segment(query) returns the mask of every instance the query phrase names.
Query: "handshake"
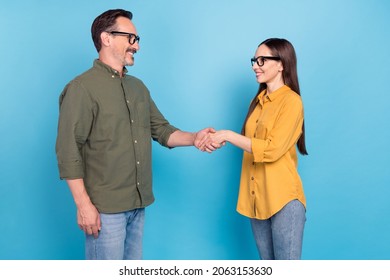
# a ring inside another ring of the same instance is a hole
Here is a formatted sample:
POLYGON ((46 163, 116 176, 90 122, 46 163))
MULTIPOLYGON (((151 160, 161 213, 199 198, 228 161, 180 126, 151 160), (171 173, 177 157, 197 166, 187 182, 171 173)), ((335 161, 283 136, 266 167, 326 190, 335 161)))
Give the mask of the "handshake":
POLYGON ((227 139, 226 139, 228 132, 227 130, 222 130, 216 131, 215 129, 211 128, 205 128, 195 134, 194 146, 200 150, 201 151, 211 153, 225 145, 227 139))

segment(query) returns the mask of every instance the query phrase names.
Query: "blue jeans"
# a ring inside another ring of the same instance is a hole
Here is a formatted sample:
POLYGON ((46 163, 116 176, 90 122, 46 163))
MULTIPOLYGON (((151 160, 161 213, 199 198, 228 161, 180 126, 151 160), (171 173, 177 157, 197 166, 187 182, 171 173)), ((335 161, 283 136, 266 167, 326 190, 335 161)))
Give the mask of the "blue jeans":
POLYGON ((251 224, 257 247, 260 257, 264 260, 297 260, 301 258, 302 245, 304 225, 306 220, 305 213, 306 211, 304 206, 299 200, 293 200, 287 204, 278 212, 270 218, 266 220, 251 219, 251 224))
POLYGON ((93 235, 86 235, 85 251, 87 260, 138 260, 142 259, 142 241, 144 225, 145 209, 143 208, 132 210, 121 213, 109 214, 100 213, 101 225, 101 230, 97 239, 95 239, 93 235))

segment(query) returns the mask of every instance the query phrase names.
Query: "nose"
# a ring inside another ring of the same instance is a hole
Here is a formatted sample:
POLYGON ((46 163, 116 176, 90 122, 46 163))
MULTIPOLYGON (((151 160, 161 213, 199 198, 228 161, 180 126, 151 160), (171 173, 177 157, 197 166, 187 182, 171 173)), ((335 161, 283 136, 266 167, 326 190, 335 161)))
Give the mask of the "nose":
POLYGON ((137 41, 131 46, 138 51, 140 49, 139 42, 137 41))

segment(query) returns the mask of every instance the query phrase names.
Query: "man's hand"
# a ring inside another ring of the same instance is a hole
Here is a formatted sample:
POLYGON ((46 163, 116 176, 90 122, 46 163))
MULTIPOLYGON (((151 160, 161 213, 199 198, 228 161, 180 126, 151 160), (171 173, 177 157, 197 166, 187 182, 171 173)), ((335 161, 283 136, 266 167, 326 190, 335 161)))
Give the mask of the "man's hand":
POLYGON ((83 179, 68 179, 67 182, 72 193, 77 209, 77 221, 79 228, 87 234, 92 235, 92 233, 96 239, 101 228, 100 214, 96 208, 92 203, 86 191, 83 179))
POLYGON ((218 149, 224 145, 224 143, 215 143, 211 137, 211 133, 212 134, 216 132, 214 128, 206 128, 196 133, 196 136, 194 142, 194 146, 198 148, 199 150, 204 151, 210 153, 218 149))
POLYGON ((86 234, 91 235, 93 234, 95 238, 97 238, 101 227, 100 215, 96 208, 91 202, 87 202, 77 208, 77 220, 79 228, 85 232, 86 234))

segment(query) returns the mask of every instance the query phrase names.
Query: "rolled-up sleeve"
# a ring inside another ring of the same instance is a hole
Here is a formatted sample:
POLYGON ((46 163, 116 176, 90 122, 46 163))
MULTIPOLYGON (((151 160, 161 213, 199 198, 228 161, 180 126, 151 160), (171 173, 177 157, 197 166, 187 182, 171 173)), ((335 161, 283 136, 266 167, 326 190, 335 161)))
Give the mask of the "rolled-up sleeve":
POLYGON ((82 150, 84 145, 88 138, 93 122, 93 113, 91 100, 86 90, 77 81, 73 81, 66 86, 60 97, 60 111, 58 125, 58 130, 56 144, 56 152, 59 171, 61 179, 75 179, 84 177, 84 165, 82 155, 82 150))
POLYGON ((150 99, 150 110, 151 130, 152 138, 160 144, 164 146, 164 147, 168 147, 168 140, 171 134, 177 130, 179 129, 171 125, 170 124, 165 118, 159 110, 152 99, 150 99))
POLYGON ((283 156, 297 141, 302 132, 303 116, 303 108, 301 100, 298 96, 293 96, 284 105, 272 128, 268 132, 264 140, 256 137, 251 137, 253 155, 255 162, 274 162, 283 156))

